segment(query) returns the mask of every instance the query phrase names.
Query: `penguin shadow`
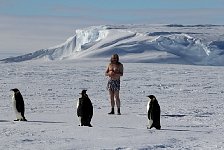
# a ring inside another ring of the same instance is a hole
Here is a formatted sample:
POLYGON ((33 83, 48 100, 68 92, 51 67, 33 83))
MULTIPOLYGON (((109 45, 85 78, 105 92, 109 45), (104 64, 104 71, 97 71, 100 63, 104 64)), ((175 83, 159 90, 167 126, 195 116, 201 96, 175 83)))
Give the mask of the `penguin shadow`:
POLYGON ((204 131, 200 130, 202 131, 198 130, 194 130, 182 129, 173 129, 166 128, 162 129, 159 129, 165 131, 178 132, 192 132, 205 133, 209 134, 213 131, 204 131))
POLYGON ((108 128, 117 129, 125 129, 130 130, 137 129, 135 128, 123 127, 119 126, 121 127, 110 127, 108 128))
POLYGON ((0 122, 11 122, 8 120, 0 120, 0 122))
POLYGON ((169 131, 182 132, 190 132, 192 130, 182 129, 168 129, 164 128, 166 129, 159 129, 165 131, 169 131))
MULTIPOLYGON (((161 129, 159 130, 172 131, 178 132, 176 131, 181 132, 188 132, 192 130, 182 129, 161 129)), ((176 114, 178 115, 175 114, 173 115, 160 115, 163 117, 170 117, 179 118, 184 117, 187 115, 182 115, 176 114)))
POLYGON ((26 122, 36 123, 40 123, 53 124, 57 124, 66 123, 66 122, 52 121, 28 121, 26 122))
MULTIPOLYGON (((207 131, 192 130, 186 129, 176 129, 162 128, 164 129, 159 129, 162 130, 167 131, 182 132, 200 132, 207 133, 207 131)), ((166 117, 170 117, 179 118, 187 116, 188 115, 162 115, 160 116, 166 117)), ((184 127, 187 128, 187 126, 184 127)))
POLYGON ((167 117, 177 117, 175 118, 185 117, 187 115, 162 115, 160 116, 167 117))

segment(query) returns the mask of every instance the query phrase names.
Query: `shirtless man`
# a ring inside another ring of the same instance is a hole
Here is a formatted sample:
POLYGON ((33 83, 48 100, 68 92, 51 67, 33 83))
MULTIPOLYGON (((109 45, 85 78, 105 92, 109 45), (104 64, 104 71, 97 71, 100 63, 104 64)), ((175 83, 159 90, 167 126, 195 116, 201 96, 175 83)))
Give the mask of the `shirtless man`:
POLYGON ((119 62, 119 56, 117 54, 113 54, 110 61, 111 61, 108 66, 105 73, 106 76, 109 76, 109 78, 107 86, 108 92, 109 90, 111 105, 111 112, 107 114, 114 114, 115 101, 116 99, 117 110, 117 114, 120 115, 121 115, 120 110, 120 100, 119 96, 120 84, 120 77, 123 76, 123 64, 119 62))

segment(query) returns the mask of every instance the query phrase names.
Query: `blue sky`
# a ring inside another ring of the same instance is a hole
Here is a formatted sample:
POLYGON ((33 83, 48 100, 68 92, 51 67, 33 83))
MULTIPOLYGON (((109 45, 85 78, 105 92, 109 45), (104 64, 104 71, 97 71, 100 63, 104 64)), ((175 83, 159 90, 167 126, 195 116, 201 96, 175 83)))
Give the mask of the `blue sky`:
POLYGON ((113 22, 118 23, 127 22, 134 22, 136 18, 141 17, 139 18, 145 19, 149 18, 148 15, 159 15, 155 13, 151 14, 149 13, 158 10, 161 12, 165 12, 163 15, 164 17, 171 16, 177 11, 191 14, 191 11, 193 11, 197 17, 196 11, 200 11, 205 10, 213 12, 220 9, 224 9, 224 0, 1 0, 0 5, 0 15, 25 16, 36 16, 67 17, 82 17, 86 18, 90 17, 107 21, 115 21, 113 22), (166 13, 170 10, 170 14, 166 13), (143 12, 146 16, 144 18, 143 12))
POLYGON ((47 48, 61 43, 74 34, 75 29, 93 25, 110 24, 169 24, 224 24, 224 0, 0 0, 0 17, 1 21, 0 28, 0 52, 11 51, 24 51, 24 52, 37 50, 41 48, 47 48), (8 43, 13 42, 13 45, 8 43))

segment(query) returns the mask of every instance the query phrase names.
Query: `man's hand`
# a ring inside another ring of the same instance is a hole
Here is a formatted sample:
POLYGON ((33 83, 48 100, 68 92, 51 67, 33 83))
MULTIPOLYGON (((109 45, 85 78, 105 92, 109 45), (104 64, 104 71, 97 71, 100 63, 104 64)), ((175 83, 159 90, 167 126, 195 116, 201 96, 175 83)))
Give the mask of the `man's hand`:
POLYGON ((109 71, 108 73, 109 77, 112 77, 116 75, 117 74, 113 71, 109 71))

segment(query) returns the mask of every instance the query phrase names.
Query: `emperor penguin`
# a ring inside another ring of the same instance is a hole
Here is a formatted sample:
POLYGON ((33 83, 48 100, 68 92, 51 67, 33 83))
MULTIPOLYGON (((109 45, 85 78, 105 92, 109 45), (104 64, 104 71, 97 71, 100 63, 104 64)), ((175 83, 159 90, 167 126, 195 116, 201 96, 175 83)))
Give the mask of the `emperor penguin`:
POLYGON ((157 129, 161 129, 160 120, 160 112, 161 114, 160 106, 155 96, 154 95, 151 95, 147 96, 149 99, 149 101, 147 105, 148 122, 149 123, 147 128, 150 129, 154 127, 157 129))
POLYGON ((27 121, 24 115, 25 111, 25 107, 24 103, 23 98, 20 92, 17 88, 13 88, 15 89, 11 89, 10 91, 13 91, 12 97, 13 107, 14 111, 16 115, 16 120, 13 121, 27 121))
POLYGON ((91 101, 86 93, 87 90, 82 90, 81 95, 81 97, 79 99, 77 103, 77 115, 79 119, 80 123, 80 126, 85 126, 92 127, 91 122, 90 124, 93 114, 93 107, 91 101))

